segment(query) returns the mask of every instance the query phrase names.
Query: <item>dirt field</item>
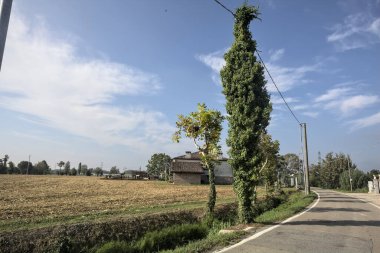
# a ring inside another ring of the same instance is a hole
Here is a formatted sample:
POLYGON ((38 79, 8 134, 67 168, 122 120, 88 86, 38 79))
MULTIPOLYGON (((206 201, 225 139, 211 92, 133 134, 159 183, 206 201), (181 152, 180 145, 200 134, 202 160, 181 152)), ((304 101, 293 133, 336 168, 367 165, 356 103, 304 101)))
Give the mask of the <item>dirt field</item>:
MULTIPOLYGON (((175 185, 164 182, 154 181, 108 180, 102 180, 97 177, 73 176, 36 176, 14 175, 0 175, 0 231, 12 226, 35 223, 51 222, 55 220, 66 220, 88 217, 105 217, 110 215, 146 212, 191 206, 202 206, 207 202, 208 190, 208 185, 175 185)), ((232 186, 217 186, 218 202, 228 202, 233 201, 234 197, 232 186)))

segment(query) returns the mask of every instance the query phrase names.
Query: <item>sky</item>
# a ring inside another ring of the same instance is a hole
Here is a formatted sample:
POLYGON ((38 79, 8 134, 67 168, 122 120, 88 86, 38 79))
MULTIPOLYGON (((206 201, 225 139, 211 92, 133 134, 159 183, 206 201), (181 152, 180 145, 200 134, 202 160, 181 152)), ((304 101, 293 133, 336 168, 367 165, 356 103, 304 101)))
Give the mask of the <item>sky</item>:
MULTIPOLYGON (((122 169, 144 169, 150 157, 155 153, 165 153, 173 157, 184 154, 187 150, 196 151, 190 140, 183 139, 178 144, 171 141, 178 115, 195 111, 198 103, 206 103, 209 108, 220 110, 226 114, 219 71, 225 64, 223 55, 233 43, 233 16, 212 0, 142 0, 138 1, 126 0, 52 0, 14 0, 0 76, 0 156, 7 154, 14 163, 30 158, 33 163, 44 160, 54 169, 57 161, 70 161, 73 167, 80 162, 91 167, 101 166, 105 169, 115 165, 122 169)), ((380 0, 304 1, 259 0, 247 2, 259 7, 261 19, 252 22, 250 28, 262 57, 272 76, 299 120, 307 123, 309 156, 310 163, 317 163, 319 151, 323 157, 329 152, 342 152, 350 155, 359 168, 366 171, 380 168, 380 63, 380 0)), ((280 142, 280 154, 301 153, 300 127, 285 106, 268 78, 267 88, 271 95, 273 110, 268 130, 272 137, 280 142)), ((226 142, 228 123, 224 122, 221 143, 225 156, 228 149, 226 142)), ((223 0, 226 6, 233 11, 242 4, 243 0, 223 0)))

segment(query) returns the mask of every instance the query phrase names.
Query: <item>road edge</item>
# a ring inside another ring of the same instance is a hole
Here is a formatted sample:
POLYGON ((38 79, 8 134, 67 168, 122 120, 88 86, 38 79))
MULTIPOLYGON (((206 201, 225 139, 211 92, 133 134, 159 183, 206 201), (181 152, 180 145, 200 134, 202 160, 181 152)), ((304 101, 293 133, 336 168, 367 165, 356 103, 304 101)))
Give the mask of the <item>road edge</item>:
POLYGON ((340 193, 347 196, 351 198, 354 198, 359 200, 363 202, 371 205, 379 209, 380 209, 380 206, 377 205, 371 202, 366 200, 359 197, 353 196, 343 192, 334 191, 340 193))
POLYGON ((239 242, 235 244, 214 252, 215 253, 220 253, 225 252, 229 250, 237 247, 247 242, 255 239, 269 232, 286 223, 291 221, 296 218, 311 210, 313 208, 318 204, 320 200, 320 196, 317 192, 313 190, 313 192, 317 194, 318 197, 315 203, 311 206, 302 212, 295 215, 287 219, 276 225, 271 226, 247 238, 246 238, 239 242))

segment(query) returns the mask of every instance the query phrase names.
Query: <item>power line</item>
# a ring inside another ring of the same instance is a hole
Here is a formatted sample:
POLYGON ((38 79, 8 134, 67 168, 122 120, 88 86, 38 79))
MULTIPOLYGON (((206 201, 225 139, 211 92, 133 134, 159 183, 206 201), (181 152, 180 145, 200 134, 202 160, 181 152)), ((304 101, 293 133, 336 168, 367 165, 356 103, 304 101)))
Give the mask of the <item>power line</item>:
POLYGON ((222 7, 229 12, 235 17, 236 17, 235 13, 229 9, 227 7, 217 0, 213 0, 220 5, 222 7))
MULTIPOLYGON (((273 83, 276 88, 276 89, 287 107, 294 118, 301 126, 301 123, 296 116, 289 106, 281 92, 278 87, 270 73, 260 55, 257 49, 256 52, 265 69, 273 83)), ((233 15, 235 18, 236 16, 234 12, 233 12, 225 6, 219 1, 217 0, 213 0, 217 3, 227 11, 233 15)))
POLYGON ((296 116, 286 101, 284 97, 279 89, 270 73, 261 57, 257 49, 256 52, 265 69, 269 76, 271 80, 275 86, 279 94, 287 107, 293 116, 296 121, 301 125, 301 123, 296 116))

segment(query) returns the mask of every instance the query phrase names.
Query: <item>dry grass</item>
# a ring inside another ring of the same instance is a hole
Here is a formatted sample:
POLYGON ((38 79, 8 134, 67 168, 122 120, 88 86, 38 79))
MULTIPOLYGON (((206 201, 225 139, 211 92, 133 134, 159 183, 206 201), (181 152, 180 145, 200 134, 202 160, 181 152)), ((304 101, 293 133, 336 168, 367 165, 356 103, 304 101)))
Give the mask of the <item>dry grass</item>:
MULTIPOLYGON (((77 176, 73 177, 65 176, 36 176, 14 175, 0 175, 0 230, 4 230, 8 226, 15 226, 15 223, 22 225, 33 223, 41 223, 44 219, 54 223, 55 219, 68 221, 80 217, 105 217, 117 214, 127 214, 147 212, 169 208, 193 207, 202 206, 206 203, 208 194, 208 185, 175 185, 164 182, 152 181, 106 180, 94 177, 77 176)), ((217 186, 218 202, 231 202, 235 197, 232 186, 217 186)))

